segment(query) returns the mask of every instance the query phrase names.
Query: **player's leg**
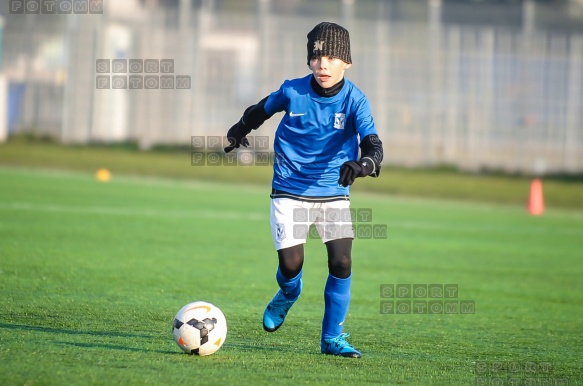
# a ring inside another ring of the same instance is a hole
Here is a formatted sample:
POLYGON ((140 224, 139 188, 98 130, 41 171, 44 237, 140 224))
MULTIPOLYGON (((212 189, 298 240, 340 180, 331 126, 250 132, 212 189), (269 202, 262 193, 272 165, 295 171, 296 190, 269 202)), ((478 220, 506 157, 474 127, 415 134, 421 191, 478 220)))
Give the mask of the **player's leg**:
POLYGON ((352 241, 354 236, 350 219, 344 219, 342 215, 338 216, 336 212, 348 211, 349 202, 340 202, 332 204, 337 208, 331 209, 329 205, 326 209, 327 214, 324 224, 317 224, 327 249, 329 273, 324 290, 325 310, 322 324, 321 353, 357 358, 361 356, 360 352, 353 347, 346 341, 347 333, 342 333, 343 326, 349 307, 351 296, 351 261, 352 241))
POLYGON ((340 279, 345 279, 351 277, 351 265, 352 261, 351 258, 352 244, 353 238, 342 238, 340 239, 332 240, 325 243, 327 249, 328 259, 328 267, 330 275, 340 279))
POLYGON ((276 279, 284 297, 289 301, 295 302, 301 293, 302 285, 301 276, 302 278, 302 269, 304 258, 304 247, 302 243, 288 248, 282 249, 278 251, 279 266, 276 275, 276 279))
POLYGON ((304 244, 306 240, 303 233, 297 235, 294 229, 293 211, 303 205, 300 201, 281 199, 273 199, 272 206, 271 222, 274 242, 277 250, 279 263, 276 275, 276 280, 280 288, 266 308, 263 317, 263 328, 269 332, 274 332, 282 325, 289 310, 299 297, 302 287, 302 268, 304 260, 304 244))
POLYGON ((345 238, 330 241, 326 243, 328 255, 328 262, 329 272, 324 291, 325 309, 322 327, 322 339, 330 339, 339 336, 342 332, 343 324, 348 311, 351 297, 351 257, 352 239, 345 238))
POLYGON ((276 279, 280 289, 268 305, 265 310, 263 318, 263 329, 269 332, 274 332, 282 325, 289 310, 299 297, 302 289, 302 269, 304 258, 304 249, 303 244, 302 244, 278 250, 279 265, 276 275, 276 279))
POLYGON ((350 291, 351 283, 351 257, 352 239, 348 238, 329 241, 326 244, 328 255, 328 261, 329 273, 324 292, 325 306, 324 316, 322 326, 321 349, 322 353, 357 358, 362 354, 346 341, 347 333, 342 333, 343 324, 347 314, 350 302, 351 295, 350 291))
POLYGON ((304 244, 300 244, 294 246, 278 250, 279 270, 283 276, 290 279, 295 277, 301 273, 304 261, 304 244))
POLYGON ((339 336, 342 332, 343 324, 348 311, 351 297, 351 257, 352 239, 345 238, 330 241, 326 243, 328 255, 328 262, 329 272, 324 291, 325 308, 322 326, 322 339, 330 339, 339 336))

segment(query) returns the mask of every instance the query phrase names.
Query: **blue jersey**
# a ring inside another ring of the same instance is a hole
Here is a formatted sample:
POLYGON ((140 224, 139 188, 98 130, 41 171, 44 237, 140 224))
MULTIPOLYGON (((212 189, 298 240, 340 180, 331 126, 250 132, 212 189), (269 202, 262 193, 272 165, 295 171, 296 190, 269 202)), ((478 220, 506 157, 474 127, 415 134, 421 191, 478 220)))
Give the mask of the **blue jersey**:
POLYGON ((282 111, 286 112, 275 133, 274 148, 275 154, 274 171, 272 188, 301 196, 317 197, 344 196, 349 194, 349 187, 344 187, 338 184, 340 168, 344 162, 359 159, 359 140, 371 134, 377 134, 369 103, 365 95, 352 83, 346 79, 342 90, 333 97, 322 97, 315 93, 310 84, 312 74, 302 78, 285 81, 279 90, 269 95, 264 107, 267 114, 271 115, 282 111))

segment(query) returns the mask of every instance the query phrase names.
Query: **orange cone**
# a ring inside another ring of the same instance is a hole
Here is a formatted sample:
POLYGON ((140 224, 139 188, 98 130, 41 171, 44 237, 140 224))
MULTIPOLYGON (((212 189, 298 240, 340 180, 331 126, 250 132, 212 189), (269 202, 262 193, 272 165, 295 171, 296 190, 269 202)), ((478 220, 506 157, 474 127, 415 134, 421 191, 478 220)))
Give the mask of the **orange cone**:
POLYGON ((530 194, 528 204, 528 212, 532 215, 542 215, 544 211, 544 204, 542 187, 542 183, 540 179, 536 178, 531 183, 530 194))

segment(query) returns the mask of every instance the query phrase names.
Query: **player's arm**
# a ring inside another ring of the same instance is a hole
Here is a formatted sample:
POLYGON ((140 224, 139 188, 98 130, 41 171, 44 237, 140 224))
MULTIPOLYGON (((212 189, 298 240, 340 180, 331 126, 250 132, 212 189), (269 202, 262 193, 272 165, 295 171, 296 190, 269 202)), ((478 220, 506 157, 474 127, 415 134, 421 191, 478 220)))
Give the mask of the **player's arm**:
POLYGON ((383 158, 383 152, 382 143, 377 134, 369 134, 363 138, 360 144, 361 154, 361 158, 358 160, 353 160, 345 162, 342 166, 340 172, 339 184, 345 187, 352 184, 356 178, 369 176, 376 177, 380 174, 381 163, 383 158))
POLYGON ((238 122, 230 128, 227 134, 229 144, 230 145, 223 150, 227 153, 241 146, 247 147, 249 143, 246 137, 251 131, 260 127, 271 115, 265 111, 265 104, 269 96, 264 98, 258 103, 247 108, 238 122))
POLYGON ((370 160, 372 164, 372 170, 366 174, 367 176, 378 177, 380 173, 381 165, 383 158, 383 152, 382 143, 378 135, 374 134, 370 134, 363 138, 360 144, 361 153, 361 157, 360 161, 370 160))

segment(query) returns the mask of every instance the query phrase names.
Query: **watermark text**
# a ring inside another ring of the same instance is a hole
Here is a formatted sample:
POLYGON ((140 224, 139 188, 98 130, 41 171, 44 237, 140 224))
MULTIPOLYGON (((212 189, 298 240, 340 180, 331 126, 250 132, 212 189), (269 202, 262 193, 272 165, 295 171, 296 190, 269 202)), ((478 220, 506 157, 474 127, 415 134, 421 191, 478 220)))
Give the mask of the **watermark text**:
POLYGON ((9 10, 10 14, 103 14, 103 0, 9 0, 9 10))
POLYGON ((458 284, 380 284, 380 291, 380 310, 380 314, 475 314, 475 300, 463 300, 459 299, 458 288, 458 284))
POLYGON ((96 59, 96 89, 134 89, 138 90, 145 89, 191 89, 191 77, 188 75, 174 75, 174 59, 96 59))
POLYGON ((474 367, 475 381, 475 385, 569 385, 569 377, 554 375, 554 367, 551 362, 543 361, 476 361, 474 367))

